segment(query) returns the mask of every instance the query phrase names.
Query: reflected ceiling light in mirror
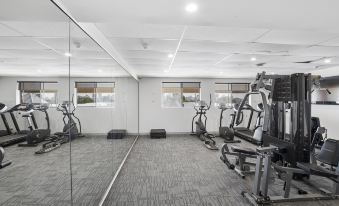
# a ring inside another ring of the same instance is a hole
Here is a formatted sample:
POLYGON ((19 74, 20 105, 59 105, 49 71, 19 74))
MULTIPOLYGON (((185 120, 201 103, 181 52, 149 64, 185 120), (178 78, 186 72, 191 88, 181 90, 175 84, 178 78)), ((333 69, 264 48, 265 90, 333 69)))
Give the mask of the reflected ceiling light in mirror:
POLYGON ((324 63, 328 63, 326 64, 331 63, 331 59, 328 58, 324 60, 324 63))
POLYGON ((169 73, 169 70, 164 70, 165 73, 169 73))
POLYGON ((168 54, 168 58, 173 58, 175 56, 172 54, 168 54))
POLYGON ((73 55, 71 53, 67 52, 66 52, 63 54, 67 57, 71 57, 73 55))
POLYGON ((37 72, 40 73, 43 71, 41 69, 37 69, 37 72))
POLYGON ((100 73, 102 73, 104 71, 101 69, 96 70, 100 73))
POLYGON ((195 3, 190 3, 186 5, 185 10, 189 13, 193 13, 197 11, 198 9, 198 5, 195 3))
POLYGON ((256 57, 251 57, 250 61, 251 60, 252 61, 256 61, 257 60, 256 57))

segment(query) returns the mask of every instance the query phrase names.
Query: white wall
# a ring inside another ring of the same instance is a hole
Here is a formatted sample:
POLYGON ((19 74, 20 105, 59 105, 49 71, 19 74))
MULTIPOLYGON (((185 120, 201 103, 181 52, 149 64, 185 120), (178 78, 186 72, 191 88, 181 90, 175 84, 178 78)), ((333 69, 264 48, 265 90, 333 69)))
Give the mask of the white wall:
MULTIPOLYGON (((74 82, 77 81, 114 81, 116 84, 116 104, 114 108, 77 107, 76 114, 80 119, 82 124, 83 133, 106 133, 111 129, 127 129, 127 132, 136 134, 138 131, 138 120, 137 116, 138 106, 138 97, 137 99, 138 91, 137 82, 132 78, 71 78, 71 92, 73 92, 74 82)), ((60 77, 62 78, 45 78, 9 77, 0 77, 0 101, 11 107, 16 104, 16 95, 17 81, 58 81, 58 99, 60 103, 69 99, 69 85, 68 78, 60 77)), ((49 108, 48 112, 50 116, 51 124, 52 132, 61 131, 63 126, 62 119, 62 114, 53 108, 49 108)), ((23 118, 18 117, 23 128, 25 128, 23 118)), ((38 124, 41 123, 45 124, 43 120, 38 115, 38 124)))
MULTIPOLYGON (((200 79, 178 78, 141 78, 140 83, 140 133, 148 133, 151 128, 164 128, 170 133, 175 133, 190 132, 191 128, 191 121, 195 111, 191 108, 161 108, 161 83, 164 81, 194 81, 201 82, 201 91, 203 100, 208 101, 210 92, 213 98, 215 82, 252 82, 248 79, 200 79)), ((138 109, 138 93, 137 82, 131 78, 94 78, 72 78, 71 85, 73 86, 75 81, 116 81, 116 98, 117 100, 115 109, 107 108, 102 108, 78 107, 76 113, 79 117, 83 125, 83 133, 104 133, 113 128, 123 128, 127 129, 129 133, 137 133, 138 129, 138 123, 137 119, 138 109)), ((68 82, 67 78, 38 78, 16 77, 0 77, 0 101, 11 107, 16 103, 16 89, 17 81, 25 81, 29 80, 42 81, 59 81, 59 101, 68 100, 68 82)), ((312 116, 320 116, 321 124, 328 129, 328 137, 339 139, 339 110, 339 106, 331 105, 312 105, 312 116)), ((220 110, 212 106, 207 114, 208 118, 207 129, 212 132, 218 131, 220 110)), ((62 115, 53 108, 49 108, 49 112, 51 121, 51 127, 53 131, 59 131, 63 128, 62 119, 62 115)), ((225 125, 228 124, 230 111, 224 113, 225 125)), ((23 125, 22 118, 18 118, 23 125)), ((9 123, 11 122, 8 116, 9 123)))
MULTIPOLYGON (((195 114, 193 107, 181 108, 161 108, 161 90, 162 82, 168 81, 179 82, 201 82, 201 99, 207 102, 209 101, 209 94, 212 93, 212 106, 214 101, 214 87, 216 82, 222 83, 241 82, 252 82, 248 79, 204 79, 172 78, 142 78, 139 83, 140 91, 140 133, 149 133, 150 129, 162 128, 171 133, 185 133, 191 131, 191 124, 192 118, 195 114)), ((220 110, 213 106, 207 113, 208 120, 207 123, 207 131, 214 132, 218 131, 220 110)), ((224 119, 228 119, 230 112, 224 112, 224 119)))

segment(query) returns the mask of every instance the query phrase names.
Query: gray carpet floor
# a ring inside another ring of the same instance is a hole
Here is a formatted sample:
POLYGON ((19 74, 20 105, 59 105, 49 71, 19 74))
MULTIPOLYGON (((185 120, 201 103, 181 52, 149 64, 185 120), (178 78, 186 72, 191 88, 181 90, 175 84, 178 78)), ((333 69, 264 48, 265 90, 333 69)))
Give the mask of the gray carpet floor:
MULTIPOLYGON (((250 205, 241 195, 241 191, 250 191, 252 184, 252 176, 242 180, 234 171, 228 169, 220 160, 220 151, 211 151, 205 148, 202 143, 196 137, 187 135, 170 136, 166 139, 153 139, 143 136, 139 138, 107 198, 104 205, 139 205, 143 206, 162 205, 202 205, 206 206, 225 205, 250 205)), ((108 140, 103 136, 88 136, 72 142, 72 148, 68 143, 50 153, 38 156, 33 154, 38 148, 24 148, 13 146, 6 148, 6 159, 10 159, 14 163, 10 166, 0 170, 0 205, 58 205, 71 205, 71 188, 73 195, 73 205, 97 205, 125 154, 135 138, 130 137, 120 140, 108 140), (70 182, 70 148, 72 152, 72 189, 70 182)), ((314 201, 305 203, 285 203, 279 205, 339 205, 339 201, 314 201)), ((276 181, 269 194, 281 194, 282 182, 276 181)), ((312 179, 318 183, 321 183, 324 187, 328 186, 328 181, 320 179, 312 179)), ((241 146, 254 147, 254 146, 242 140, 241 146)), ((218 145, 222 146, 222 140, 217 138, 218 145)))
POLYGON ((6 159, 13 161, 12 165, 0 170, 0 205, 8 205, 12 206, 25 205, 54 205, 58 206, 71 204, 70 152, 72 159, 72 179, 73 205, 97 205, 119 165, 132 143, 135 137, 129 137, 119 140, 107 140, 105 136, 93 136, 87 135, 86 137, 73 140, 70 149, 70 144, 65 144, 60 148, 48 153, 41 155, 35 155, 34 152, 40 147, 29 148, 17 147, 16 145, 5 148, 6 154, 6 159))
MULTIPOLYGON (((241 195, 241 191, 250 191, 253 179, 250 177, 243 179, 237 175, 234 171, 228 169, 220 159, 220 151, 212 151, 205 148, 202 143, 195 136, 170 136, 166 139, 151 139, 148 137, 140 137, 122 170, 107 198, 104 205, 127 206, 140 206, 171 205, 176 206, 182 205, 193 206, 250 205, 241 195)), ((339 201, 314 201, 305 203, 284 203, 279 205, 307 205, 311 206, 320 205, 339 205, 339 201)), ((276 181, 273 188, 271 189, 270 194, 276 194, 281 193, 283 182, 276 181)), ((240 144, 249 147, 255 147, 244 141, 240 144)), ((222 140, 218 139, 218 145, 222 146, 222 140)))

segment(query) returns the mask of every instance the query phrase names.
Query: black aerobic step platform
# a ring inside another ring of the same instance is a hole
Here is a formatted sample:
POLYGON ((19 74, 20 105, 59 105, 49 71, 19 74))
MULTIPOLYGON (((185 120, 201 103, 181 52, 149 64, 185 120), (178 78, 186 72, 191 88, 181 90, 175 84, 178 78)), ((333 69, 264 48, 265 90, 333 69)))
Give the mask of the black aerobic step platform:
POLYGON ((151 129, 150 133, 150 137, 153 138, 166 138, 166 130, 164 129, 151 129))

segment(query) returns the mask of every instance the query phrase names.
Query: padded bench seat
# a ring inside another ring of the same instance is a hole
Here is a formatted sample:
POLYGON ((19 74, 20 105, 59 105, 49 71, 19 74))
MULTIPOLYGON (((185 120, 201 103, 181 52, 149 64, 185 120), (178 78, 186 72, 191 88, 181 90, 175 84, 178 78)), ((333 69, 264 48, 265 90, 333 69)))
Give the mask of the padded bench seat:
POLYGON ((235 152, 251 155, 256 155, 256 151, 254 149, 241 147, 237 146, 231 146, 231 150, 234 152, 235 152))
POLYGON ((150 133, 150 137, 153 138, 166 138, 166 130, 164 129, 151 129, 150 133))

